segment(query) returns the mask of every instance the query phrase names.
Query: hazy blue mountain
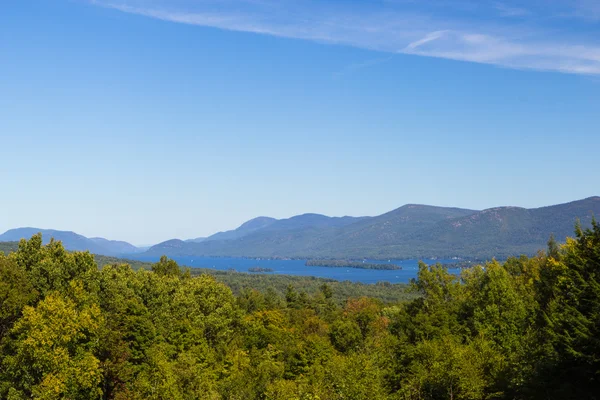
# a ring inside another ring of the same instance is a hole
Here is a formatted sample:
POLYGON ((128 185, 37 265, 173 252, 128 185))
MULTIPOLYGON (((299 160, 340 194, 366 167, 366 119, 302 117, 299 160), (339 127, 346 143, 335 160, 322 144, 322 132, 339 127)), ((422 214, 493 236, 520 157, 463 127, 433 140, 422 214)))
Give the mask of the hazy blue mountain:
POLYGON ((263 231, 288 231, 309 228, 309 229, 316 228, 333 228, 346 226, 370 217, 352 217, 348 216, 340 217, 330 217, 319 214, 308 213, 285 219, 277 220, 263 229, 263 231))
POLYGON ((265 217, 259 217, 248 221, 235 230, 215 234, 204 241, 199 243, 184 243, 172 249, 168 244, 173 241, 161 243, 150 248, 144 255, 158 255, 168 249, 170 255, 190 255, 211 254, 245 256, 254 256, 254 254, 269 254, 268 257, 277 256, 273 250, 285 252, 301 249, 309 250, 311 246, 316 245, 323 235, 332 234, 342 227, 362 220, 366 217, 330 217, 318 214, 304 214, 281 220, 265 217))
POLYGON ((187 242, 177 239, 172 239, 167 241, 159 243, 149 248, 144 254, 144 255, 152 253, 160 253, 160 255, 166 254, 173 255, 179 254, 191 245, 197 244, 193 242, 187 242))
POLYGON ((27 239, 41 231, 42 237, 44 243, 48 243, 51 238, 62 242, 66 249, 74 251, 83 251, 88 250, 94 254, 107 255, 116 255, 138 253, 138 248, 126 242, 118 241, 113 241, 102 238, 89 238, 70 231, 64 231, 26 227, 9 230, 0 236, 0 242, 14 242, 24 238, 27 239))
POLYGON ((350 256, 357 258, 379 256, 378 251, 382 246, 394 243, 402 236, 444 220, 471 214, 476 211, 449 208, 413 205, 407 205, 388 213, 375 217, 348 217, 334 218, 313 214, 307 214, 283 220, 268 227, 245 237, 235 242, 207 243, 194 249, 190 248, 184 250, 194 252, 193 255, 197 255, 199 251, 209 255, 226 255, 256 257, 336 257, 344 258, 350 256))
POLYGON ((474 214, 476 210, 408 204, 382 215, 362 220, 347 227, 337 236, 327 243, 327 246, 338 248, 348 248, 370 246, 384 246, 398 243, 402 238, 419 230, 425 229, 441 222, 474 214))
MULTIPOLYGON (((196 238, 184 240, 186 241, 184 242, 199 243, 204 241, 208 238, 206 237, 200 237, 196 238)), ((148 246, 151 247, 153 246, 148 246)))
POLYGON ((516 254, 533 254, 544 247, 549 237, 552 233, 558 241, 564 242, 567 236, 574 236, 574 227, 578 219, 584 228, 591 226, 592 216, 600 216, 600 196, 585 199, 564 204, 532 209, 513 207, 500 207, 484 210, 469 216, 445 221, 418 232, 406 238, 404 245, 423 251, 431 251, 441 255, 453 255, 473 254, 488 257, 504 257, 516 254))
POLYGON ((89 240, 93 241, 99 245, 109 250, 115 254, 127 254, 139 252, 140 250, 139 248, 127 242, 122 241, 108 240, 109 239, 94 237, 96 238, 90 238, 89 240))
POLYGON ((223 232, 219 232, 208 237, 206 240, 228 240, 237 239, 264 228, 278 221, 277 219, 268 217, 258 217, 253 219, 246 222, 239 227, 234 230, 227 231, 223 232))

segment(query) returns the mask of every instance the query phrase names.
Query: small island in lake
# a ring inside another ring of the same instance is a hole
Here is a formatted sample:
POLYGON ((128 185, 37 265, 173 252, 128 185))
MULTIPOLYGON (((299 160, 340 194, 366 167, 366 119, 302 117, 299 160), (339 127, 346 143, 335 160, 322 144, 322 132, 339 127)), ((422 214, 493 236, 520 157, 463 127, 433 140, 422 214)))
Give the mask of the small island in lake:
POLYGON ((342 260, 309 260, 304 264, 307 266, 328 267, 341 268, 370 269, 377 270, 401 270, 403 267, 393 264, 384 264, 370 263, 358 261, 342 260))
POLYGON ((260 273, 265 272, 273 272, 273 269, 269 268, 257 267, 252 267, 247 270, 250 272, 260 273))

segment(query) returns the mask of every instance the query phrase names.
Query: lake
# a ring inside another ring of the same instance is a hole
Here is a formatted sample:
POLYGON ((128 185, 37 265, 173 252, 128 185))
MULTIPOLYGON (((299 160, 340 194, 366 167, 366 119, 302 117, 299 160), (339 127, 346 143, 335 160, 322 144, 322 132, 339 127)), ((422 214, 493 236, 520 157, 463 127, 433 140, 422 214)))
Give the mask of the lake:
MULTIPOLYGON (((279 274, 328 278, 342 281, 346 280, 355 282, 370 283, 376 283, 380 281, 386 281, 392 283, 408 283, 412 278, 416 278, 418 270, 418 260, 392 260, 388 261, 374 260, 365 260, 370 263, 385 264, 389 263, 401 266, 403 270, 378 270, 349 268, 315 267, 305 266, 306 260, 281 260, 259 259, 212 257, 172 257, 179 265, 198 268, 205 268, 226 271, 234 268, 237 272, 248 272, 248 269, 253 267, 270 268, 273 272, 259 274, 279 274)), ((447 264, 456 262, 456 260, 422 260, 429 264, 438 263, 447 264)), ((156 262, 159 258, 145 257, 134 257, 138 260, 156 262)))

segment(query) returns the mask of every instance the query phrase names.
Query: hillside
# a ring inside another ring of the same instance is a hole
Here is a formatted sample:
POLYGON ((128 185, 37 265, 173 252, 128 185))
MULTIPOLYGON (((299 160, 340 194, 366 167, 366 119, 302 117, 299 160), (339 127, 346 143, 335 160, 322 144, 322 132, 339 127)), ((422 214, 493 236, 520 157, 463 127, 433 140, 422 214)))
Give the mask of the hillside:
POLYGON ((90 240, 103 247, 109 252, 113 254, 125 254, 134 253, 138 252, 138 248, 135 246, 127 242, 121 241, 110 240, 96 237, 97 238, 90 238, 90 240))
POLYGON ((191 244, 182 244, 173 250, 171 240, 153 247, 145 254, 157 256, 164 253, 173 256, 196 256, 200 255, 215 256, 280 257, 334 257, 343 258, 349 256, 357 258, 375 256, 379 248, 397 243, 403 237, 417 230, 432 226, 442 221, 473 214, 474 210, 416 205, 407 205, 376 217, 329 217, 317 214, 305 214, 285 219, 273 221, 261 229, 257 229, 252 232, 231 240, 215 240, 191 244))
POLYGON ((515 207, 501 207, 485 210, 466 217, 445 221, 408 238, 406 245, 426 251, 425 244, 431 244, 431 249, 440 255, 471 254, 486 258, 494 255, 503 258, 517 254, 533 254, 538 250, 544 248, 549 237, 553 234, 559 242, 564 242, 565 238, 574 235, 574 227, 578 219, 583 227, 590 227, 593 215, 600 215, 600 197, 592 197, 587 199, 564 204, 532 209, 527 209, 515 207))
POLYGON ((170 256, 207 255, 225 256, 276 257, 281 254, 290 254, 299 250, 309 251, 321 242, 335 234, 339 229, 361 221, 368 217, 330 217, 318 214, 304 214, 281 220, 260 218, 248 221, 235 230, 217 234, 200 243, 194 243, 171 240, 152 246, 143 256, 158 256, 165 254, 170 256), (215 237, 228 237, 232 239, 215 239, 215 237))
POLYGON ((185 240, 187 242, 193 242, 197 243, 205 241, 208 238, 204 237, 196 237, 198 238, 194 238, 185 240))
POLYGON ((109 240, 102 238, 89 238, 73 232, 48 229, 43 229, 27 227, 14 229, 9 230, 0 236, 0 242, 17 242, 22 239, 28 239, 32 236, 41 232, 44 244, 48 243, 51 238, 62 242, 66 249, 73 251, 83 251, 87 250, 95 254, 108 255, 112 255, 131 254, 139 252, 138 248, 126 242, 109 240))
POLYGON ((479 211, 465 209, 419 205, 407 205, 379 216, 356 218, 347 217, 334 218, 313 214, 307 214, 283 220, 272 221, 265 226, 231 240, 213 240, 196 243, 177 242, 176 246, 170 241, 152 247, 143 255, 157 256, 163 254, 171 256, 233 256, 256 257, 323 258, 373 258, 377 259, 400 258, 426 258, 457 257, 482 259, 523 254, 533 254, 544 246, 552 233, 560 242, 573 235, 575 223, 579 219, 584 227, 590 226, 592 215, 600 215, 600 197, 593 197, 564 204, 532 209, 513 207, 500 207, 479 211))
MULTIPOLYGON (((334 252, 340 256, 344 254, 353 254, 353 257, 361 258, 376 255, 381 248, 396 245, 404 240, 408 236, 446 221, 475 214, 478 211, 466 209, 409 204, 379 216, 367 219, 354 224, 342 230, 331 240, 315 249, 315 252, 325 255, 330 252, 334 252)), ((389 258, 386 254, 380 254, 385 258, 389 258)))
MULTIPOLYGON (((247 235, 258 230, 266 227, 272 224, 278 220, 273 218, 267 217, 258 217, 253 219, 246 222, 239 227, 237 229, 223 232, 219 232, 212 235, 204 239, 209 241, 216 240, 230 240, 239 238, 247 235)), ((197 240, 194 242, 198 242, 197 240)))

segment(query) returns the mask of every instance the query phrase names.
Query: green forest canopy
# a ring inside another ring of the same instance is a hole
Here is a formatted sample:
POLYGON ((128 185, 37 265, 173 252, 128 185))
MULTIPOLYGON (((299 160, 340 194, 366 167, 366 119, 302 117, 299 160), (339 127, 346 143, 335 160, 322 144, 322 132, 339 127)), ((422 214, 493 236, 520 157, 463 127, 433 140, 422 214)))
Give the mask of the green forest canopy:
MULTIPOLYGON (((333 300, 332 284, 321 281, 317 292, 309 293, 290 284, 282 295, 270 288, 253 289, 247 286, 236 292, 207 273, 195 277, 165 257, 148 269, 134 270, 127 264, 109 264, 99 269, 93 255, 86 252, 67 252, 58 241, 42 246, 40 235, 19 243, 18 251, 0 257, 0 399, 442 399, 555 399, 594 398, 600 391, 600 224, 594 222, 590 230, 577 229, 575 238, 560 246, 550 240, 547 253, 531 257, 512 258, 503 264, 493 262, 463 270, 458 277, 439 265, 420 265, 418 278, 411 286, 417 296, 409 301, 389 303, 363 296, 347 298, 341 305, 333 300)), ((267 278, 247 275, 252 279, 267 278)))

